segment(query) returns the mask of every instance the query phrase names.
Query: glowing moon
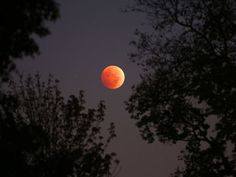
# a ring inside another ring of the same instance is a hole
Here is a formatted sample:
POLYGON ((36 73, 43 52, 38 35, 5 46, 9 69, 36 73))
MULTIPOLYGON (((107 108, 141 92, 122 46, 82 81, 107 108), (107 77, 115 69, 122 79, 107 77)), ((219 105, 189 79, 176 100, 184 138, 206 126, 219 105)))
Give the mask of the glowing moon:
POLYGON ((123 71, 120 67, 112 65, 108 66, 102 71, 101 77, 101 80, 104 86, 108 88, 109 89, 116 89, 122 86, 125 80, 125 76, 123 71))

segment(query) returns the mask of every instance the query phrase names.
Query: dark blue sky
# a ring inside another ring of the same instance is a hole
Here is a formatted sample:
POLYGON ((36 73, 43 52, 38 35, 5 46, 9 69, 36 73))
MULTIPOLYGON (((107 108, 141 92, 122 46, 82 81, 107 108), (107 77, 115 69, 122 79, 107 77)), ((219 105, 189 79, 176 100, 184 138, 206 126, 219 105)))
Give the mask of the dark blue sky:
POLYGON ((61 18, 54 24, 50 24, 50 28, 52 32, 50 36, 39 40, 41 51, 41 55, 33 59, 28 59, 18 62, 18 68, 21 72, 28 73, 40 72, 44 77, 51 73, 62 82, 60 84, 61 89, 66 96, 70 94, 76 94, 81 89, 85 90, 87 105, 92 107, 96 106, 99 100, 105 100, 107 106, 106 119, 106 123, 111 121, 115 122, 118 137, 113 142, 110 147, 111 151, 116 151, 121 162, 122 169, 118 177, 167 177, 178 166, 177 157, 180 147, 165 145, 158 143, 148 144, 142 140, 135 125, 135 121, 131 120, 124 108, 124 101, 127 100, 131 92, 131 86, 139 81, 139 68, 128 59, 128 54, 132 49, 128 44, 134 37, 133 33, 135 28, 139 27, 143 19, 141 15, 121 12, 131 0, 66 0, 60 0, 61 8, 61 18), (104 88, 100 81, 100 73, 104 67, 111 64, 120 66, 124 71, 126 75, 126 80, 124 85, 120 89, 113 91, 104 88))

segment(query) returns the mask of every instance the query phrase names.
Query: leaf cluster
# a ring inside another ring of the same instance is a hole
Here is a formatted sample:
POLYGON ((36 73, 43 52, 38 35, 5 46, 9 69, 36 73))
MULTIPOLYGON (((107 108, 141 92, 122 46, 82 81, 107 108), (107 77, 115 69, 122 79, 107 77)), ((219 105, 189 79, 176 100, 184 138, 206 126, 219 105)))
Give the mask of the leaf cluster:
POLYGON ((0 50, 0 72, 1 80, 6 81, 8 78, 9 74, 15 67, 14 60, 18 59, 22 59, 24 57, 33 57, 37 54, 39 54, 39 47, 37 43, 36 37, 44 37, 50 33, 48 26, 48 22, 57 20, 59 16, 59 6, 57 2, 53 0, 4 0, 0 2, 0 50))

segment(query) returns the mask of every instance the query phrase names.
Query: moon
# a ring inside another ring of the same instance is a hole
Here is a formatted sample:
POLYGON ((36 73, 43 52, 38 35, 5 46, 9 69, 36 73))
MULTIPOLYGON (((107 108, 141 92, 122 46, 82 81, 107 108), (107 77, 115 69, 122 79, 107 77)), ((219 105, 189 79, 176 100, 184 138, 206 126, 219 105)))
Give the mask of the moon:
POLYGON ((125 80, 125 75, 123 71, 120 67, 114 65, 110 65, 103 69, 102 73, 101 74, 101 80, 104 86, 109 89, 113 89, 112 90, 120 88, 123 84, 125 80))

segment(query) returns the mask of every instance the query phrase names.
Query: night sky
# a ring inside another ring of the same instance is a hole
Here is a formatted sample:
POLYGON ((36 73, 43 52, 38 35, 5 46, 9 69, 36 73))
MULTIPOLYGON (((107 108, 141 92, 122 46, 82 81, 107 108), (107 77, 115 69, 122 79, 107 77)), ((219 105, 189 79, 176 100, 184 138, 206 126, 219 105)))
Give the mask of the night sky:
POLYGON ((133 48, 128 44, 134 37, 134 31, 143 21, 143 17, 139 14, 121 12, 131 1, 125 0, 70 0, 64 1, 60 0, 61 18, 55 23, 49 25, 52 33, 49 37, 38 39, 41 51, 41 54, 33 59, 25 59, 18 62, 17 66, 20 72, 29 73, 34 73, 39 72, 44 78, 50 73, 60 80, 60 88, 65 96, 72 94, 77 94, 80 89, 85 90, 85 97, 88 106, 95 107, 100 100, 104 100, 107 107, 105 123, 114 122, 116 126, 117 137, 110 146, 110 150, 116 152, 121 163, 122 168, 119 177, 166 177, 170 175, 178 165, 177 156, 180 150, 180 145, 176 146, 164 145, 157 142, 152 144, 148 144, 141 138, 135 125, 135 121, 131 119, 125 109, 124 101, 128 99, 131 93, 131 86, 139 81, 140 69, 128 59, 128 54, 133 48), (124 84, 119 90, 108 90, 101 84, 100 75, 103 68, 108 65, 118 65, 123 69, 126 75, 126 79, 124 84))

